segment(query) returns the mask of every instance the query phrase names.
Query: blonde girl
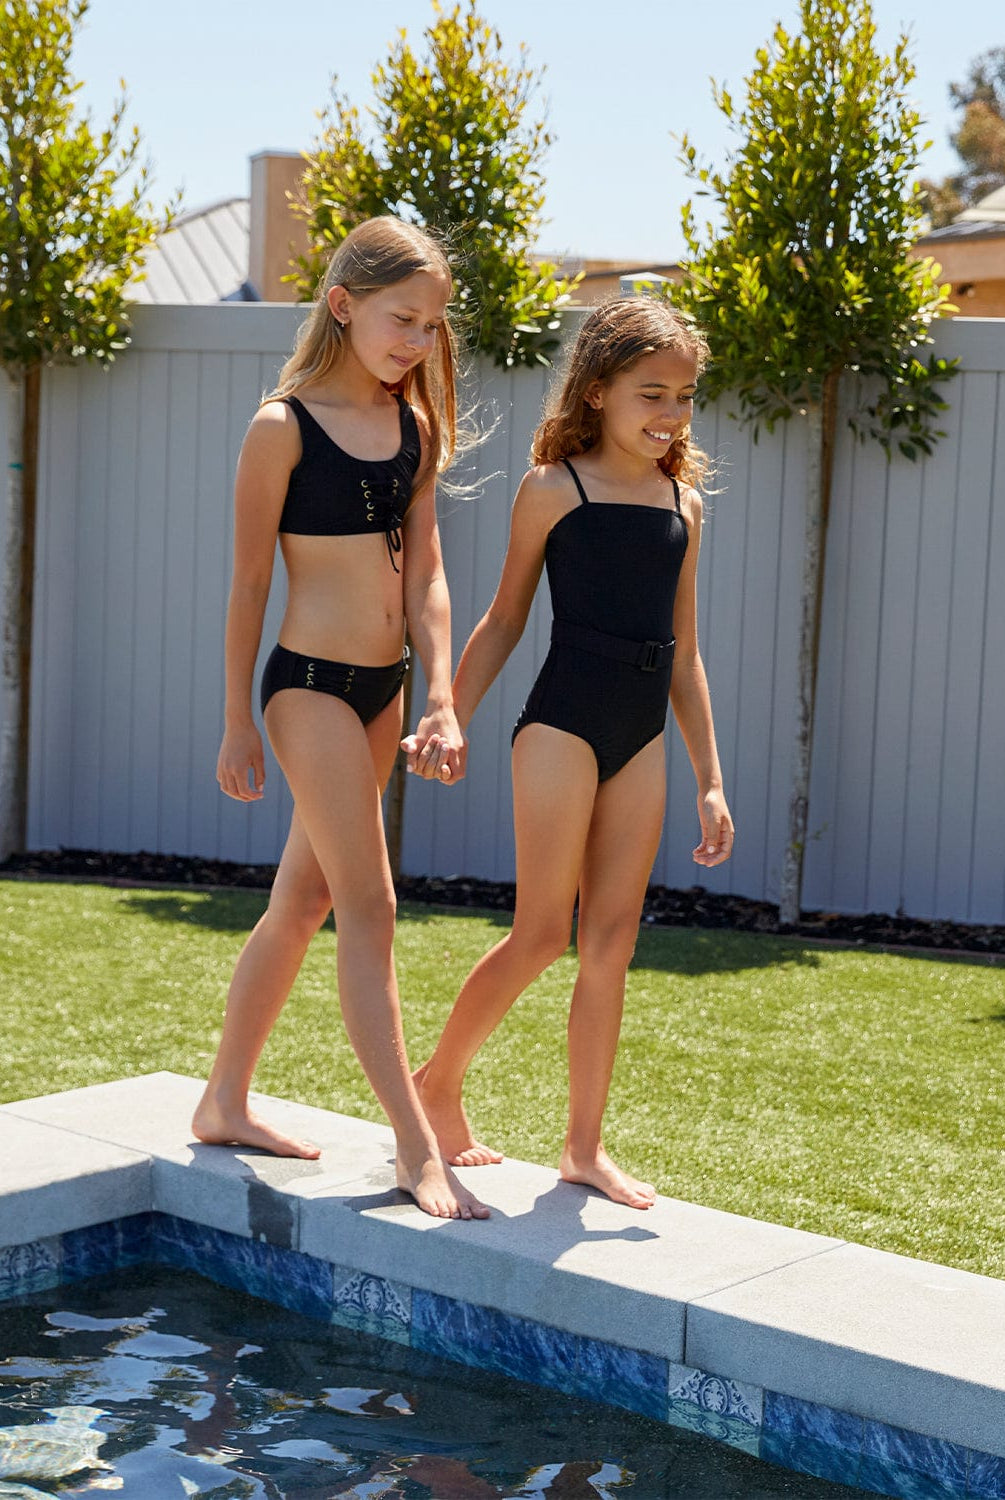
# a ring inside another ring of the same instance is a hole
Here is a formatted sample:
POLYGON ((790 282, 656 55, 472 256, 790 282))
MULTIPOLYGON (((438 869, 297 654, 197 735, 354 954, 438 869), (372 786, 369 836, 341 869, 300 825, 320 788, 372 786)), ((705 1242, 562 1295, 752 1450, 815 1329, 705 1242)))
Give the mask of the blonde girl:
POLYGON ((395 902, 382 825, 381 800, 400 740, 405 618, 428 683, 428 701, 416 732, 416 769, 445 782, 462 774, 462 736, 452 708, 448 600, 434 507, 436 473, 449 461, 455 438, 453 341, 446 311, 452 283, 443 251, 427 234, 390 216, 358 225, 336 251, 292 356, 249 426, 236 470, 233 580, 227 617, 225 729, 216 772, 222 792, 244 803, 262 798, 265 780, 262 742, 252 717, 252 682, 278 538, 288 576, 288 600, 278 639, 261 678, 261 704, 268 737, 293 794, 294 814, 268 906, 239 957, 230 988, 220 1048, 192 1126, 203 1142, 250 1145, 283 1155, 315 1158, 319 1148, 284 1135, 249 1110, 248 1093, 255 1065, 315 933, 333 908, 336 922, 338 990, 345 1026, 357 1056, 396 1134, 398 1183, 428 1213, 442 1217, 483 1217, 487 1212, 458 1182, 443 1160, 408 1073, 392 950, 395 902))
POLYGON ((477 964, 462 989, 432 1058, 416 1075, 421 1098, 449 1162, 483 1166, 502 1157, 473 1136, 462 1103, 463 1078, 474 1054, 528 984, 567 948, 578 894, 578 972, 568 1022, 570 1110, 560 1175, 641 1210, 653 1204, 656 1190, 613 1163, 603 1148, 601 1129, 620 1029, 626 972, 635 944, 646 887, 661 836, 665 802, 664 724, 670 703, 696 775, 701 839, 692 856, 699 865, 716 866, 732 853, 733 827, 723 792, 707 683, 697 641, 696 578, 702 511, 698 491, 705 457, 691 443, 690 426, 697 379, 707 353, 703 340, 664 303, 639 297, 614 301, 595 310, 582 325, 565 378, 533 440, 531 468, 515 497, 508 548, 495 598, 464 649, 454 684, 455 712, 463 729, 522 634, 542 568, 547 567, 554 615, 551 648, 514 731, 512 759, 516 848, 516 908, 511 932, 477 964))

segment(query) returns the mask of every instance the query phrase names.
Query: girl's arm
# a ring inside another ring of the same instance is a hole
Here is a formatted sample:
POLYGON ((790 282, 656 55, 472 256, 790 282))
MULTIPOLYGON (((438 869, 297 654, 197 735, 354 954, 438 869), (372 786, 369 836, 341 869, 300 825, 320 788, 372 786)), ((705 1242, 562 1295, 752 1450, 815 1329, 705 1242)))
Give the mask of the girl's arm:
POLYGON ((223 738, 218 758, 217 777, 222 791, 241 802, 261 799, 265 777, 262 741, 252 716, 252 682, 266 605, 271 582, 278 526, 290 473, 298 458, 299 435, 284 403, 267 403, 255 414, 241 448, 235 482, 234 567, 227 614, 225 645, 226 689, 223 738), (252 773, 253 785, 249 785, 248 771, 252 773))
POLYGON ((679 579, 674 610, 674 632, 676 640, 670 696, 673 713, 685 743, 698 786, 698 812, 703 838, 692 854, 698 864, 711 867, 728 859, 732 851, 734 829, 723 789, 707 681, 698 646, 696 582, 702 520, 702 503, 694 489, 682 492, 682 508, 689 531, 689 543, 679 579))
MULTIPOLYGON (((449 770, 443 781, 458 781, 464 774, 464 738, 454 714, 451 680, 450 602, 435 511, 435 471, 431 470, 428 478, 413 495, 404 524, 404 607, 411 639, 423 668, 427 686, 426 707, 414 733, 401 743, 408 752, 408 769, 429 776, 441 775, 444 764, 449 770)), ((420 413, 416 412, 422 447, 422 459, 425 463, 429 439, 428 429, 420 413)))
POLYGON ((498 587, 488 610, 476 626, 462 654, 454 682, 454 702, 459 723, 465 731, 480 701, 502 668, 523 633, 542 569, 548 533, 567 507, 569 482, 564 471, 553 465, 542 465, 527 473, 519 486, 512 509, 509 541, 498 587))

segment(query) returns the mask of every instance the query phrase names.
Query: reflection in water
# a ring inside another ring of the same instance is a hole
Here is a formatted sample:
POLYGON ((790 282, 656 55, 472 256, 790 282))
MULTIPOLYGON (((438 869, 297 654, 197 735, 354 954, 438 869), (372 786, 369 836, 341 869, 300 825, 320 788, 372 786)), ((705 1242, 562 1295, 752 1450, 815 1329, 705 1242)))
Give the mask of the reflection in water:
POLYGON ((333 1329, 176 1271, 143 1270, 77 1284, 0 1308, 0 1500, 47 1500, 113 1490, 125 1500, 204 1495, 220 1500, 374 1500, 386 1496, 462 1500, 585 1500, 689 1496, 689 1500, 850 1494, 831 1485, 775 1471, 748 1456, 642 1418, 447 1363, 348 1331, 333 1329))

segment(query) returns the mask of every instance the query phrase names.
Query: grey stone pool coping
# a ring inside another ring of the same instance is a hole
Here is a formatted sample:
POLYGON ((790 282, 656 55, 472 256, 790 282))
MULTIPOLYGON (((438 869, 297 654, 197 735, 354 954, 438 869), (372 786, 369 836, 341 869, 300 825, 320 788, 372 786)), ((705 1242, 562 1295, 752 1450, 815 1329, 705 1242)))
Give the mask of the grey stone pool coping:
POLYGON ((1005 1458, 1005 1282, 663 1197, 645 1214, 621 1207, 586 1189, 559 1181, 554 1171, 517 1160, 460 1174, 493 1209, 488 1222, 436 1221, 422 1214, 394 1187, 392 1137, 387 1127, 256 1094, 256 1106, 282 1127, 322 1146, 320 1161, 285 1160, 246 1150, 201 1146, 189 1127, 201 1081, 163 1072, 0 1106, 0 1246, 17 1246, 149 1211, 270 1244, 427 1292, 635 1351, 755 1388, 998 1458, 1005 1458))

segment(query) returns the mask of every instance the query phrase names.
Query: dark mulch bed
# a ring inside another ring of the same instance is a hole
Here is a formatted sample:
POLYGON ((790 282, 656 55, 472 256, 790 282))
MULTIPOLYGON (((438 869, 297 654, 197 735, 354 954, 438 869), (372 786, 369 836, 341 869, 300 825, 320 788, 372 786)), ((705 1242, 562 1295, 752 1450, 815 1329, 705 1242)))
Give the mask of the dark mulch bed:
MULTIPOLYGON (((682 891, 651 885, 646 898, 643 920, 656 925, 725 928, 776 934, 782 932, 841 943, 936 950, 977 955, 1005 954, 1005 927, 969 925, 873 913, 858 915, 807 911, 794 929, 780 926, 777 905, 742 897, 712 893, 697 885, 682 891)), ((16 855, 0 866, 0 875, 40 878, 87 879, 116 884, 269 888, 276 867, 139 852, 131 854, 62 849, 16 855)), ((513 910, 514 884, 453 876, 449 877, 401 877, 397 889, 401 899, 456 907, 513 910)))

